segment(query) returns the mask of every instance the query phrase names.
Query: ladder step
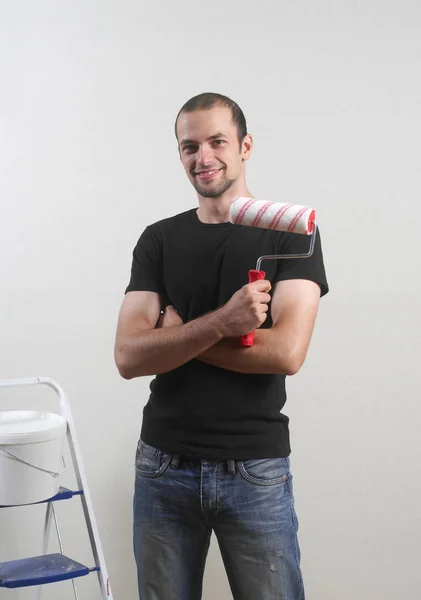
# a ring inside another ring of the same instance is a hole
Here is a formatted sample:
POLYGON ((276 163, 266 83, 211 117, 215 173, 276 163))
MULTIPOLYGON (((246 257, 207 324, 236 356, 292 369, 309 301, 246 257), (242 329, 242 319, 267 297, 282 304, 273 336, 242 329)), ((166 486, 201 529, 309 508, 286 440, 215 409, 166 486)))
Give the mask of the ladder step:
POLYGON ((98 570, 97 568, 91 569, 60 554, 50 554, 41 556, 12 561, 0 563, 0 587, 11 588, 18 588, 31 586, 35 586, 67 580, 87 575, 93 570, 98 570))
MULTIPOLYGON (((52 502, 69 499, 74 496, 83 494, 83 490, 77 490, 73 491, 63 487, 60 487, 59 492, 53 497, 36 503, 34 504, 39 504, 43 503, 52 502)), ((0 505, 0 509, 3 508, 10 508, 13 506, 4 506, 0 505)))
POLYGON ((57 495, 47 500, 42 501, 41 503, 44 503, 49 502, 69 499, 76 495, 82 495, 83 491, 79 490, 73 491, 63 487, 60 487, 59 491, 57 495))

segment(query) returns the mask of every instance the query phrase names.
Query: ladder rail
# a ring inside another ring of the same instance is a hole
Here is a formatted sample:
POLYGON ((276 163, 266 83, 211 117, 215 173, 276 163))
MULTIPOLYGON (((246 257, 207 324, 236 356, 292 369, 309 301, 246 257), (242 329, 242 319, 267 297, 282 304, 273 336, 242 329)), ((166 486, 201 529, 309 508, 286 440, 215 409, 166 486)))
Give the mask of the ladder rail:
MULTIPOLYGON (((48 545, 50 534, 52 518, 53 511, 53 507, 52 502, 48 502, 47 505, 45 519, 43 535, 42 550, 42 554, 46 555, 48 551, 48 545)), ((35 600, 41 600, 42 591, 42 587, 40 586, 35 589, 35 600)))

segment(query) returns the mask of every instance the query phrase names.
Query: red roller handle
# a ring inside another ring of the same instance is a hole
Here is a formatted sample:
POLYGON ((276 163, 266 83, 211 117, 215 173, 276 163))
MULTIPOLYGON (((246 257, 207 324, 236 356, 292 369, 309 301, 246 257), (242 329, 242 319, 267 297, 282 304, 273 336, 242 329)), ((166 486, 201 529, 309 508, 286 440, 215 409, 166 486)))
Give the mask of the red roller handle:
MULTIPOLYGON (((263 271, 255 270, 249 270, 248 277, 249 275, 249 283, 252 283, 256 281, 263 280, 267 274, 263 271)), ((240 345, 250 347, 254 345, 255 331, 252 331, 251 333, 241 336, 240 341, 240 345)))

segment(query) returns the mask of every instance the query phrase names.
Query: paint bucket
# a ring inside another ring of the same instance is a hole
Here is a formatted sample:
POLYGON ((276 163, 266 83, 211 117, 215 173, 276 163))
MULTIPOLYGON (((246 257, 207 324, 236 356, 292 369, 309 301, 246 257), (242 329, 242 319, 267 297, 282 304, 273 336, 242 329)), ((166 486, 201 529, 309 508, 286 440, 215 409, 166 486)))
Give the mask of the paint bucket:
POLYGON ((62 416, 46 412, 34 411, 7 411, 0 413, 0 506, 13 506, 37 503, 54 497, 58 492, 60 487, 58 479, 59 475, 64 472, 62 455, 64 439, 67 429, 67 422, 62 416))

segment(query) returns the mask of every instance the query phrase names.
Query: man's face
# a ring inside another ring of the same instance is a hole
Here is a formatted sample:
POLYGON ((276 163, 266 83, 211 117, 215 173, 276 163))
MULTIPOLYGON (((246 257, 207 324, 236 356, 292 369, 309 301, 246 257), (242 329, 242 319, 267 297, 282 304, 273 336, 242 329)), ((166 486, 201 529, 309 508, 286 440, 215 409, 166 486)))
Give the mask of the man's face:
POLYGON ((232 121, 230 108, 217 106, 207 110, 198 110, 193 112, 180 114, 177 123, 177 136, 179 143, 180 158, 189 179, 196 190, 202 197, 215 198, 223 194, 239 179, 243 172, 243 161, 248 158, 247 141, 240 146, 238 138, 237 127, 232 121))

